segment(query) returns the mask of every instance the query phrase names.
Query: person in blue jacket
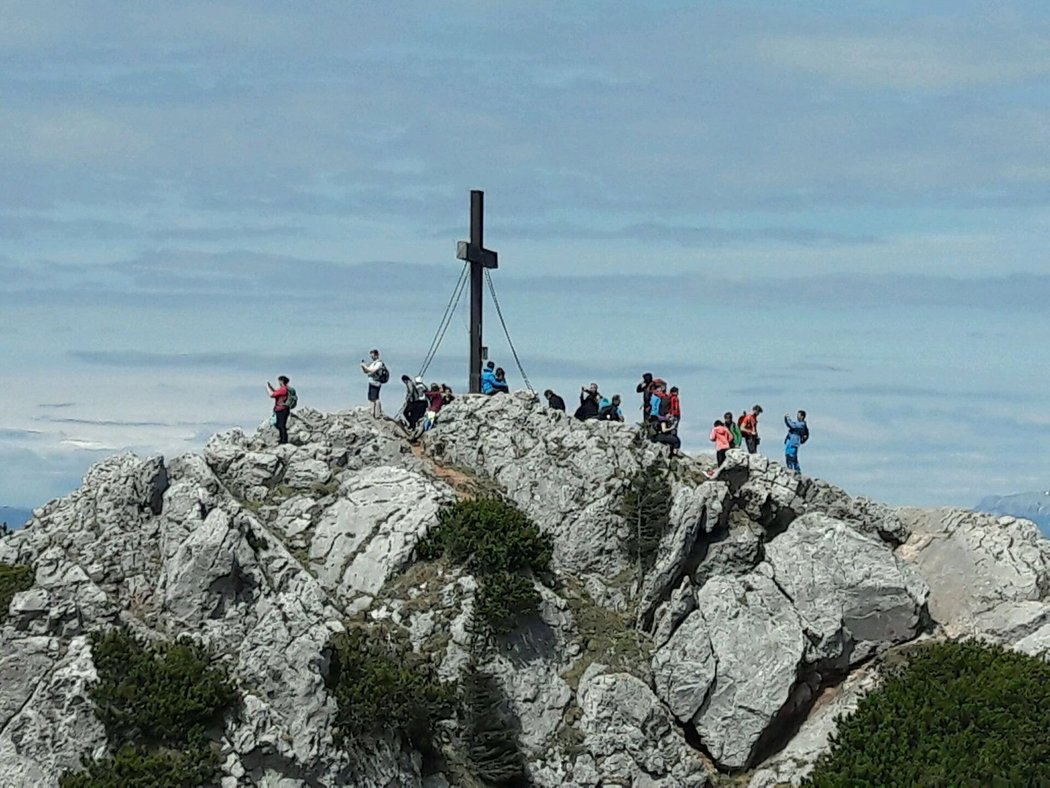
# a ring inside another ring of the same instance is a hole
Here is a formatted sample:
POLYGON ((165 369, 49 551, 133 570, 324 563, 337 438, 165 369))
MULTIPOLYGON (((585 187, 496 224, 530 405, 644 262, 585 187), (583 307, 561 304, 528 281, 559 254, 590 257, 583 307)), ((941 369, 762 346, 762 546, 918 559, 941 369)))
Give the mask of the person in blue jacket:
POLYGON ((496 394, 497 389, 496 384, 495 365, 493 361, 488 361, 484 370, 482 371, 480 381, 482 393, 488 395, 496 394))
POLYGON ((598 419, 600 420, 624 422, 624 418, 621 407, 621 398, 618 394, 609 399, 602 398, 599 405, 598 419))
POLYGON ((788 414, 784 414, 784 420, 788 430, 785 440, 785 463, 788 469, 797 474, 802 473, 798 461, 798 452, 800 445, 808 440, 809 434, 808 427, 806 423, 806 411, 799 410, 795 419, 791 419, 788 414))

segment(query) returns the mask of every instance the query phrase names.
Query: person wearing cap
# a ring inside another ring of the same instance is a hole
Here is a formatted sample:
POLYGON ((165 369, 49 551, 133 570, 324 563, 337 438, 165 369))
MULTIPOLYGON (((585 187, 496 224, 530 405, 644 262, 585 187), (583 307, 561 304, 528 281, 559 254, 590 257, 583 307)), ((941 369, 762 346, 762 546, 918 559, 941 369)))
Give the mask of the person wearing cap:
POLYGON ((755 404, 750 411, 742 416, 739 422, 739 428, 747 447, 747 451, 751 454, 755 454, 760 443, 760 439, 758 433, 758 417, 763 411, 760 405, 755 404))
POLYGON ((413 380, 408 375, 402 375, 401 380, 406 388, 406 396, 402 414, 405 422, 410 429, 414 429, 427 410, 427 404, 424 396, 426 392, 422 377, 418 376, 413 380))

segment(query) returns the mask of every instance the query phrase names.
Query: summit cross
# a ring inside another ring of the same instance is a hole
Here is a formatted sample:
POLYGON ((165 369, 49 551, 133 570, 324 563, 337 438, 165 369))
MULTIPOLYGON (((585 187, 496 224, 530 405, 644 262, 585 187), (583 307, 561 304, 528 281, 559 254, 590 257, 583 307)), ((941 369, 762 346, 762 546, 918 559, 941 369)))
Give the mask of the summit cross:
POLYGON ((457 259, 470 263, 470 310, 469 393, 481 393, 480 380, 483 356, 486 352, 482 342, 483 270, 498 268, 497 252, 484 248, 483 235, 484 213, 484 192, 472 189, 470 211, 470 240, 457 242, 457 259))

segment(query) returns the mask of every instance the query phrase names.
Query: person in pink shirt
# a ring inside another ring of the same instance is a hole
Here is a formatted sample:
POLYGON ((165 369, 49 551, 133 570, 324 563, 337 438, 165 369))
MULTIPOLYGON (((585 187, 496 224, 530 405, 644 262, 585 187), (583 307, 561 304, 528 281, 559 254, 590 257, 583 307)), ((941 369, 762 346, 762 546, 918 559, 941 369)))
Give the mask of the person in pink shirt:
POLYGON ((719 467, 723 464, 727 452, 732 444, 732 434, 722 420, 716 420, 710 435, 710 440, 715 443, 717 463, 719 467))
POLYGON ((268 380, 266 384, 270 397, 274 399, 273 413, 275 425, 279 434, 279 445, 288 443, 287 423, 290 411, 287 405, 289 377, 282 375, 278 377, 279 387, 275 389, 268 380))

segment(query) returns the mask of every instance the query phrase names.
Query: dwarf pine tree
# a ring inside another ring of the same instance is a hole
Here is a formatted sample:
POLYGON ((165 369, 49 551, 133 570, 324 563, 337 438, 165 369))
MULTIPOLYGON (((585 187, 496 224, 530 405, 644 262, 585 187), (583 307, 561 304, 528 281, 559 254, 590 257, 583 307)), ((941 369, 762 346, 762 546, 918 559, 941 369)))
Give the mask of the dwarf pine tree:
POLYGON ((519 746, 515 720, 507 708, 507 701, 493 677, 481 670, 471 661, 464 670, 461 678, 462 716, 462 739, 465 756, 473 776, 491 785, 513 787, 527 785, 523 756, 519 746))
POLYGON ((630 531, 625 545, 628 552, 638 566, 640 575, 646 573, 653 565, 660 542, 668 527, 672 495, 669 465, 665 459, 661 458, 651 463, 640 467, 627 485, 620 502, 619 512, 624 518, 630 531))

